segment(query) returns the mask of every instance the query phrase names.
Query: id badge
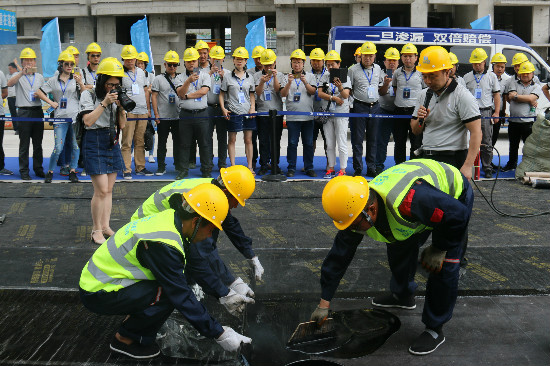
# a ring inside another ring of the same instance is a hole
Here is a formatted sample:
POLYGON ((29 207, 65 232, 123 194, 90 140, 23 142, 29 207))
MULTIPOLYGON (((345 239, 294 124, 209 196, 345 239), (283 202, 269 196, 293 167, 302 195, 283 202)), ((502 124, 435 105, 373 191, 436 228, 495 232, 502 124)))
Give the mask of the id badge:
POLYGON ((296 92, 293 96, 293 102, 299 102, 301 97, 301 92, 296 92))
POLYGON ((482 90, 481 88, 477 88, 475 89, 475 93, 474 95, 476 99, 481 99, 482 95, 482 90))
POLYGON ((371 86, 373 85, 369 86, 367 91, 367 95, 369 99, 375 99, 376 97, 376 93, 375 86, 371 86))
POLYGON ((243 104, 246 103, 245 95, 242 91, 238 93, 238 95, 239 103, 243 104))
POLYGON ((29 99, 32 103, 33 102, 36 100, 34 94, 35 92, 34 91, 30 91, 29 94, 29 99))
POLYGON ((271 101, 272 99, 271 91, 269 90, 264 90, 264 100, 267 101, 271 101))
POLYGON ((140 93, 139 87, 137 83, 133 83, 132 86, 132 94, 135 95, 139 95, 140 93))
POLYGON ((201 102, 202 98, 203 97, 199 97, 194 99, 196 103, 197 102, 201 102))
POLYGON ((175 95, 176 94, 170 93, 168 97, 169 101, 169 104, 174 104, 175 102, 175 95))
POLYGON ((391 97, 395 97, 395 93, 394 88, 390 86, 389 91, 390 98, 391 97))
POLYGON ((66 97, 62 97, 60 100, 59 107, 61 109, 66 109, 67 107, 67 99, 66 97))
POLYGON ((217 95, 219 95, 221 90, 221 85, 219 84, 214 84, 213 93, 217 95))
POLYGON ((334 102, 331 102, 329 110, 334 111, 336 110, 336 102, 332 101, 334 102))
POLYGON ((318 91, 316 91, 315 94, 315 98, 314 100, 318 102, 322 100, 319 96, 318 93, 318 91))
POLYGON ((405 87, 403 90, 403 99, 409 99, 411 95, 411 89, 409 87, 405 87))

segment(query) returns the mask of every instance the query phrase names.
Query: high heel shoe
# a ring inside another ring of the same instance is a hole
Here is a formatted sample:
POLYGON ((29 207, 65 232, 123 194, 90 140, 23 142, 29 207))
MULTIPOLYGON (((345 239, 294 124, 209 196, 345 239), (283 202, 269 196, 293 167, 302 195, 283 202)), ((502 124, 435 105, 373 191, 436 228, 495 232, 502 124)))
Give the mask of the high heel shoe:
POLYGON ((94 244, 99 245, 103 244, 106 240, 100 241, 96 241, 93 236, 95 234, 93 233, 99 232, 103 232, 103 230, 92 230, 91 235, 91 242, 94 244))

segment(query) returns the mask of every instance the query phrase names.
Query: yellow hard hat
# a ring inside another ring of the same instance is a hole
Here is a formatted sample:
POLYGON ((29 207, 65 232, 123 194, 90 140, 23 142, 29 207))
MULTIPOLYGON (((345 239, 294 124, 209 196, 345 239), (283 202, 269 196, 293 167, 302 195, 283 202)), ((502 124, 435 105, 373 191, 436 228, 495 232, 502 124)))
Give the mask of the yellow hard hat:
POLYGON ((266 49, 262 46, 257 46, 253 48, 252 53, 252 58, 257 58, 261 57, 261 53, 266 49))
POLYGON ((399 51, 395 48, 393 47, 391 47, 387 49, 384 55, 385 58, 387 59, 394 60, 398 60, 400 59, 400 55, 399 51))
POLYGON ((481 48, 475 48, 472 52, 469 61, 471 63, 479 63, 485 61, 488 57, 488 56, 485 50, 481 48))
POLYGON ((366 42, 362 44, 361 49, 361 54, 376 54, 377 50, 376 51, 376 46, 374 43, 370 42, 366 42))
POLYGON ((263 65, 270 65, 274 63, 276 61, 277 57, 274 51, 270 49, 265 49, 260 56, 260 63, 263 65))
POLYGON ((31 59, 36 58, 36 54, 34 50, 30 48, 25 48, 21 51, 20 56, 20 58, 23 59, 31 59))
POLYGON ((222 168, 220 171, 220 177, 224 186, 242 206, 245 206, 245 201, 251 196, 255 189, 255 179, 251 172, 247 167, 240 165, 235 165, 228 168, 222 168))
POLYGON ((184 61, 191 61, 198 60, 200 56, 197 49, 193 47, 192 47, 185 49, 183 57, 184 61))
POLYGON ((80 54, 78 49, 74 46, 68 46, 66 49, 67 52, 68 50, 71 54, 75 55, 79 55, 80 54))
POLYGON ((420 53, 419 62, 417 69, 420 72, 425 73, 434 72, 447 69, 451 69, 453 67, 448 51, 444 48, 440 46, 431 46, 426 48, 420 53))
POLYGON ((236 58, 237 57, 245 59, 247 59, 249 58, 249 54, 245 47, 239 47, 233 52, 232 57, 236 58))
POLYGON ((534 66, 531 62, 527 61, 526 61, 521 64, 517 74, 525 74, 530 73, 535 71, 535 67, 534 66))
POLYGON ((122 49, 121 53, 121 57, 123 60, 128 59, 137 59, 138 54, 136 48, 132 45, 125 45, 122 49))
POLYGON ((418 54, 416 46, 411 43, 407 43, 402 47, 401 54, 407 53, 410 54, 418 54))
POLYGON ((507 63, 507 60, 503 53, 496 53, 491 59, 491 63, 507 63))
POLYGON ((213 47, 210 50, 209 54, 210 58, 214 59, 218 59, 220 60, 225 58, 225 53, 223 47, 217 45, 213 47))
POLYGON ((512 66, 514 66, 522 63, 528 61, 528 60, 527 56, 523 53, 516 53, 513 57, 512 62, 512 66))
POLYGON ((137 57, 137 60, 149 63, 149 56, 144 52, 140 52, 137 57))
POLYGON ((358 47, 355 52, 354 55, 355 56, 361 55, 361 47, 358 47))
POLYGON ((339 176, 329 181, 324 188, 322 195, 322 202, 323 208, 328 215, 333 221, 337 229, 344 230, 350 226, 366 206, 369 196, 369 187, 366 178, 359 176, 354 177, 350 176, 339 176))
POLYGON ((194 47, 196 50, 205 49, 210 49, 209 45, 204 41, 199 39, 194 47))
POLYGON ((328 52, 325 57, 325 61, 336 61, 340 62, 342 61, 340 56, 337 51, 333 50, 332 50, 328 52))
POLYGON ((124 77, 124 70, 122 64, 115 57, 109 57, 102 60, 99 65, 97 70, 97 74, 103 74, 115 77, 124 77))
POLYGON ((451 60, 452 65, 458 64, 459 62, 458 58, 457 57, 454 53, 450 52, 449 51, 449 55, 451 60))
POLYGON ((325 59, 325 55, 324 51, 320 48, 314 48, 310 53, 310 60, 323 60, 325 59))
POLYGON ((303 50, 299 49, 295 49, 292 53, 291 52, 290 59, 294 58, 297 59, 301 59, 306 60, 306 55, 303 50))
POLYGON ((101 47, 96 43, 95 42, 91 42, 87 47, 85 51, 85 53, 91 53, 93 52, 98 53, 102 53, 101 47))
POLYGON ((75 60, 73 54, 66 50, 60 53, 58 57, 58 61, 62 61, 73 62, 74 64, 75 60))
POLYGON ((187 205, 200 216, 214 224, 218 229, 223 230, 221 226, 227 215, 229 210, 229 204, 226 196, 220 188, 210 183, 203 183, 184 193, 183 196, 186 202, 184 202, 184 210, 187 205))
POLYGON ((170 50, 165 54, 164 58, 164 62, 165 61, 168 63, 179 63, 180 61, 180 59, 178 53, 172 50, 170 50))

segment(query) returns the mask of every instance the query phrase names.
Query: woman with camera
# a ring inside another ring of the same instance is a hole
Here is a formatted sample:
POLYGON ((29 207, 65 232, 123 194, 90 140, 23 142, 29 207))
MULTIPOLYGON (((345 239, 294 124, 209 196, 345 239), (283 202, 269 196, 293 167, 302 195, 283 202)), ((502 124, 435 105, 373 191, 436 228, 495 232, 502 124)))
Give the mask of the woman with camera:
MULTIPOLYGON (((49 104, 55 110, 54 113, 55 118, 69 118, 74 122, 79 111, 80 90, 85 89, 81 79, 82 78, 74 77, 72 72, 75 65, 75 58, 69 51, 62 51, 58 58, 58 75, 50 78, 36 93, 37 97, 49 104), (53 102, 47 95, 49 92, 53 95, 53 102)), ((55 146, 50 159, 48 172, 45 177, 45 183, 51 183, 53 176, 53 170, 57 163, 66 140, 69 139, 72 148, 71 153, 71 158, 69 166, 69 180, 73 183, 78 182, 76 171, 80 152, 72 126, 72 122, 53 122, 55 146)))
POLYGON ((81 116, 85 126, 85 130, 82 140, 82 150, 86 172, 91 176, 94 192, 91 203, 91 209, 93 224, 91 236, 91 241, 96 244, 102 244, 105 240, 105 236, 112 236, 114 232, 109 225, 112 203, 112 192, 117 173, 123 170, 123 162, 116 127, 123 129, 126 123, 126 112, 120 105, 118 98, 124 70, 120 62, 114 58, 106 58, 99 65, 97 71, 96 88, 83 92, 80 101, 81 116))

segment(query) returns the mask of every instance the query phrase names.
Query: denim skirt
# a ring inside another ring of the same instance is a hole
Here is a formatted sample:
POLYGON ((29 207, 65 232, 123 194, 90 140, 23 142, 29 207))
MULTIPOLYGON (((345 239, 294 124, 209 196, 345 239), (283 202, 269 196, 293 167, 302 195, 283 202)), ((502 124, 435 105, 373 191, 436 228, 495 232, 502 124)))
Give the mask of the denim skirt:
POLYGON ((227 132, 240 132, 244 130, 252 130, 252 131, 256 130, 256 118, 249 118, 239 115, 230 114, 230 119, 227 123, 227 132))
POLYGON ((96 175, 122 172, 123 166, 123 162, 120 147, 117 141, 113 146, 110 146, 109 139, 109 128, 104 128, 100 129, 93 129, 85 130, 82 140, 82 151, 85 169, 88 175, 96 175))

